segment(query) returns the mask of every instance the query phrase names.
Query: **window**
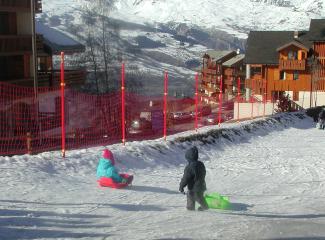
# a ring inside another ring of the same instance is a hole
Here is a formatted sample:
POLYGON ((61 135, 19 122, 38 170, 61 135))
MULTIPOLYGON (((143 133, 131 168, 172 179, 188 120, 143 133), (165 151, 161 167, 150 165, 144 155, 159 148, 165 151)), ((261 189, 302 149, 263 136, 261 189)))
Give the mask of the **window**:
POLYGON ((280 71, 280 80, 285 80, 286 79, 286 75, 285 71, 280 71))
POLYGON ((12 35, 16 34, 17 30, 16 15, 16 13, 14 13, 0 12, 0 35, 12 35))
POLYGON ((293 76, 293 80, 298 80, 299 78, 299 72, 298 71, 294 71, 293 76))
POLYGON ((252 67, 251 70, 251 74, 252 76, 257 75, 261 75, 262 73, 262 68, 260 67, 252 67))

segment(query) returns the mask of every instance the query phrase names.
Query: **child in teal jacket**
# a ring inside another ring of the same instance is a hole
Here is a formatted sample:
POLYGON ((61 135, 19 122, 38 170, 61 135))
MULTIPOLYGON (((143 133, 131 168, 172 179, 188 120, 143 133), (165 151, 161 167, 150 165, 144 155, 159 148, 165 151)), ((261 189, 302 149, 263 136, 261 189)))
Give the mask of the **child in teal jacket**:
POLYGON ((122 178, 119 174, 115 166, 114 167, 115 163, 114 157, 111 151, 107 149, 106 148, 103 152, 103 154, 99 161, 97 168, 97 177, 98 179, 102 177, 112 178, 114 182, 119 183, 126 183, 127 181, 127 179, 122 178))

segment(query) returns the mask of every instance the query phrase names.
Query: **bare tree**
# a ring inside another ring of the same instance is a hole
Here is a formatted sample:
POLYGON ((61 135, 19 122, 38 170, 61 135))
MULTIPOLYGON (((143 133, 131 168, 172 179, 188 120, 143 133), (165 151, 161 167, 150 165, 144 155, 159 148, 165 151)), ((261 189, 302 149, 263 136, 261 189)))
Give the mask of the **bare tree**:
POLYGON ((97 93, 109 91, 111 83, 110 84, 109 72, 110 66, 112 62, 112 56, 109 43, 110 38, 109 23, 109 14, 113 6, 114 1, 100 0, 94 0, 89 3, 84 5, 83 9, 81 9, 82 15, 82 19, 86 29, 86 34, 85 39, 87 47, 86 55, 89 61, 89 65, 94 73, 93 79, 95 80, 97 93))

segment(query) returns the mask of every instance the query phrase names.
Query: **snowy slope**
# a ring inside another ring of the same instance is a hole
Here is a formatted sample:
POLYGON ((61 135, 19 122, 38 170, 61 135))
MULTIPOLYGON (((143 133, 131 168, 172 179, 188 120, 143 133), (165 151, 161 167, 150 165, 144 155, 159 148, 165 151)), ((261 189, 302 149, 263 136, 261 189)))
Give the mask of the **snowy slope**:
POLYGON ((313 239, 321 239, 325 234, 323 226, 325 222, 323 194, 325 189, 324 132, 314 128, 311 118, 302 118, 288 115, 267 120, 258 120, 235 124, 223 125, 221 131, 216 127, 206 128, 215 130, 206 135, 207 130, 201 129, 199 135, 193 136, 193 132, 189 132, 169 138, 166 143, 162 140, 127 143, 125 147, 119 144, 109 146, 117 159, 117 165, 121 170, 135 175, 134 185, 127 189, 117 190, 96 187, 95 171, 97 160, 103 147, 71 151, 67 151, 67 159, 62 159, 59 152, 49 152, 31 156, 0 157, 0 168, 2 172, 0 179, 0 239, 137 239, 313 239), (205 163, 207 170, 206 180, 209 192, 217 191, 230 197, 232 203, 232 210, 225 211, 209 210, 205 212, 189 212, 185 210, 186 198, 176 191, 185 166, 184 151, 193 144, 198 146, 201 160, 205 163))
MULTIPOLYGON (((170 22, 185 23, 191 25, 196 25, 207 28, 214 28, 228 32, 242 38, 246 38, 248 31, 253 29, 256 30, 307 30, 311 18, 321 18, 325 16, 325 10, 324 1, 320 0, 308 0, 304 1, 300 0, 231 0, 213 1, 209 0, 197 1, 171 0, 118 0, 116 3, 116 11, 112 14, 116 18, 140 22, 156 23, 165 23, 170 22)), ((73 7, 81 5, 88 1, 68 0, 60 0, 56 1, 44 0, 44 8, 45 12, 59 15, 63 12, 70 12, 73 7)))

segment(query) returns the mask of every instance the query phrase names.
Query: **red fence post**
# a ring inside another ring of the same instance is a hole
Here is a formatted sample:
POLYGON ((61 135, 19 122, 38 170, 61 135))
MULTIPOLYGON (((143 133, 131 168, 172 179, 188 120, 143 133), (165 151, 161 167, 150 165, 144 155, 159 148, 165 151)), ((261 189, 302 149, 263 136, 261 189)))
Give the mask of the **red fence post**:
POLYGON ((65 127, 65 92, 65 88, 64 69, 64 52, 61 52, 61 82, 60 87, 61 85, 61 126, 62 150, 62 157, 65 157, 65 134, 66 136, 65 127))
POLYGON ((265 113, 266 103, 266 80, 263 80, 263 117, 265 117, 265 113))
POLYGON ((219 78, 220 80, 220 84, 219 99, 219 109, 218 118, 218 122, 219 128, 221 123, 221 119, 222 103, 222 91, 223 85, 222 80, 223 82, 222 76, 222 74, 219 78))
POLYGON ((195 129, 197 132, 198 128, 198 81, 199 79, 198 72, 195 77, 195 129))
POLYGON ((125 144, 126 139, 125 132, 125 65, 126 64, 122 63, 121 76, 121 102, 122 120, 121 124, 122 128, 122 142, 124 146, 125 144))
POLYGON ((237 111, 237 122, 239 122, 239 109, 240 95, 240 77, 238 77, 237 82, 237 106, 238 104, 237 111))
POLYGON ((167 103, 168 87, 168 75, 167 70, 164 75, 164 112, 163 110, 164 116, 164 128, 163 132, 164 136, 164 140, 166 141, 167 135, 167 103))
POLYGON ((251 119, 253 119, 254 105, 253 107, 254 103, 254 91, 255 83, 253 79, 252 81, 252 85, 251 100, 251 119))

